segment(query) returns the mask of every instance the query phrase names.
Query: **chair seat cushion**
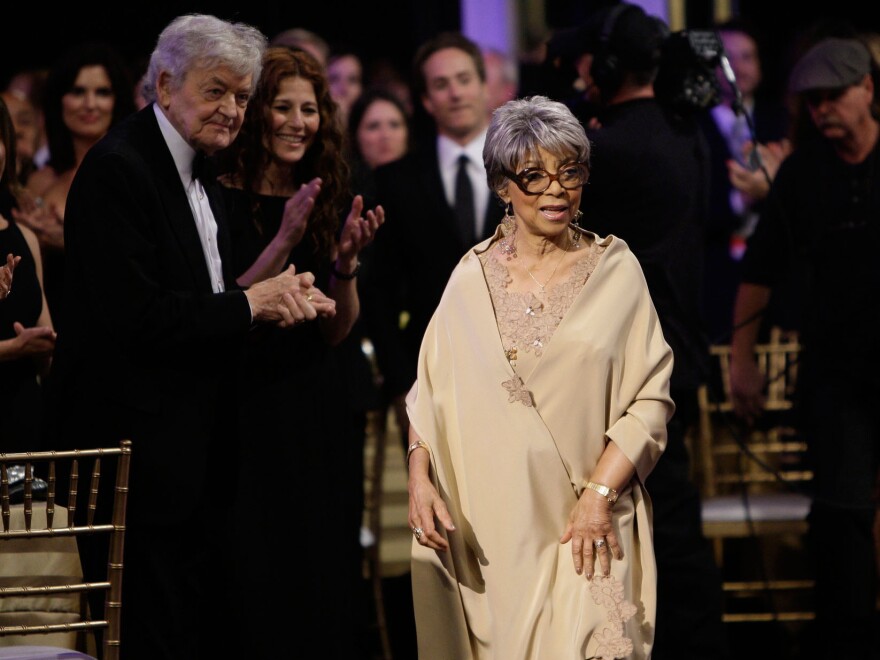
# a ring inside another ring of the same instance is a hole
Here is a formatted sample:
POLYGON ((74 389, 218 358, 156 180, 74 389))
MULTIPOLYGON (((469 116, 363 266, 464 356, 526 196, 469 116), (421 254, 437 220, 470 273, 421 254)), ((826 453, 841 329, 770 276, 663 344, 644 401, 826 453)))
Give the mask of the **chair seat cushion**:
POLYGON ((12 647, 0 648, 0 659, 5 660, 95 660, 92 656, 74 650, 57 647, 43 646, 16 646, 12 647))
POLYGON ((811 500, 809 496, 797 493, 773 493, 743 496, 739 495, 729 495, 704 498, 702 502, 702 517, 704 522, 738 522, 746 520, 761 521, 805 521, 810 511, 811 500))

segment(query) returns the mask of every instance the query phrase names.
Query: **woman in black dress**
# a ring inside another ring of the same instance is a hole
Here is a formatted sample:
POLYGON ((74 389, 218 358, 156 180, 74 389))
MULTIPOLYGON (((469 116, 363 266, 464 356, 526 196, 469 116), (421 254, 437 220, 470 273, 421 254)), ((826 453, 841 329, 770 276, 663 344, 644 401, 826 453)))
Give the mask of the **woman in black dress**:
MULTIPOLYGON (((25 227, 21 227, 4 215, 10 209, 0 210, 0 255, 14 255, 20 258, 14 266, 14 278, 2 286, 5 295, 0 303, 0 452, 19 452, 39 450, 43 400, 40 379, 47 372, 55 341, 55 334, 42 287, 42 268, 38 243, 35 234, 25 227)), ((15 177, 15 133, 7 107, 0 99, 0 189, 5 199, 15 200, 18 183, 15 177)), ((8 259, 3 268, 10 270, 8 259)))
POLYGON ((242 450, 238 523, 243 527, 238 555, 244 593, 245 637, 254 657, 282 657, 294 639, 297 651, 313 650, 319 658, 353 658, 361 651, 360 627, 361 551, 359 541, 363 501, 363 425, 350 388, 355 360, 364 361, 349 334, 359 314, 357 287, 359 256, 385 218, 381 206, 364 214, 362 196, 351 198, 343 147, 344 138, 321 65, 305 52, 278 46, 267 51, 260 83, 250 103, 242 131, 227 157, 231 165, 223 176, 238 283, 245 287, 294 265, 297 272, 314 272, 315 285, 336 301, 336 316, 289 330, 266 328, 253 332, 247 353, 241 394, 242 450), (284 632, 275 637, 255 633, 257 623, 284 632), (277 604, 280 594, 297 594, 296 602, 277 604), (293 616, 295 605, 306 614, 293 616))

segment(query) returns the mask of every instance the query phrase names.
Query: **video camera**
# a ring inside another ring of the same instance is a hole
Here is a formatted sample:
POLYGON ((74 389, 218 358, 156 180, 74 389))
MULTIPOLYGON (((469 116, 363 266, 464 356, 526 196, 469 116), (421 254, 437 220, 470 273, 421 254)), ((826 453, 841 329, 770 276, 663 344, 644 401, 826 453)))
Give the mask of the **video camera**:
POLYGON ((721 65, 727 77, 729 65, 724 54, 723 45, 716 31, 705 30, 685 30, 671 33, 662 46, 658 74, 654 84, 655 94, 659 101, 684 114, 708 109, 720 103, 721 99, 721 89, 716 74, 716 68, 721 65))

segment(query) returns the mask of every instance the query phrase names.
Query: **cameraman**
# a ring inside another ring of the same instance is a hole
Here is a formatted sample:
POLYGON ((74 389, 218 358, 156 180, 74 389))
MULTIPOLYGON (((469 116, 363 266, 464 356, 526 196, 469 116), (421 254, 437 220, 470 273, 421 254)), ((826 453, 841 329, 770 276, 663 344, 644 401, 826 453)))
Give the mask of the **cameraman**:
POLYGON ((697 421, 697 389, 707 376, 708 346, 701 323, 700 308, 704 224, 707 216, 709 164, 706 144, 693 113, 682 113, 658 103, 652 86, 659 69, 661 49, 669 34, 667 26, 635 5, 620 3, 597 10, 580 29, 575 63, 589 99, 598 105, 598 115, 586 123, 593 147, 591 183, 584 189, 582 207, 586 227, 602 235, 613 234, 625 240, 641 263, 667 341, 674 350, 675 361, 671 389, 677 410, 668 425, 668 445, 646 485, 652 499, 658 576, 657 627, 653 659, 719 660, 729 657, 721 612, 722 601, 721 578, 708 542, 702 534, 699 493, 689 477, 689 456, 684 442, 686 431, 697 421))

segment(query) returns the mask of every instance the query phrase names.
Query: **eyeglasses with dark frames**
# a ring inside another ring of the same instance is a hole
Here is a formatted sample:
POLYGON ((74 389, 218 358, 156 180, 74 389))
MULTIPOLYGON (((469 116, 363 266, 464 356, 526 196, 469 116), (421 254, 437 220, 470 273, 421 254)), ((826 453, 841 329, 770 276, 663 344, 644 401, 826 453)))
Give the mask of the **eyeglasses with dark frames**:
POLYGON ((554 175, 542 168, 527 168, 516 174, 505 170, 504 174, 519 187, 522 192, 528 195, 538 195, 544 193, 550 186, 553 181, 557 181, 563 189, 572 190, 582 187, 588 183, 590 171, 586 164, 579 162, 570 162, 562 165, 554 175))

